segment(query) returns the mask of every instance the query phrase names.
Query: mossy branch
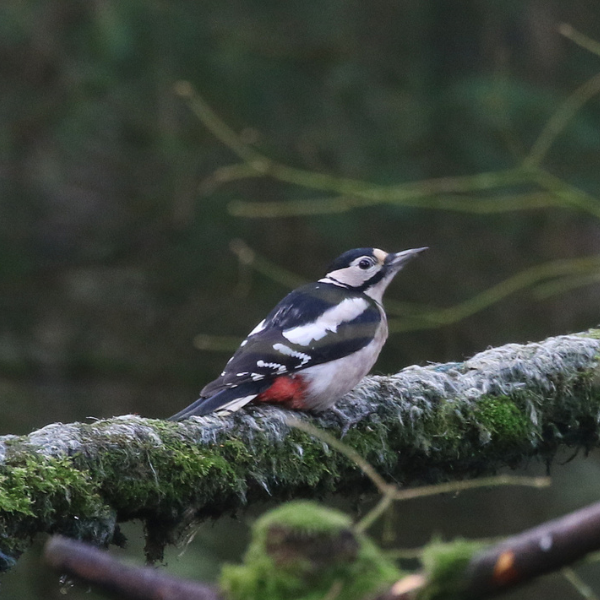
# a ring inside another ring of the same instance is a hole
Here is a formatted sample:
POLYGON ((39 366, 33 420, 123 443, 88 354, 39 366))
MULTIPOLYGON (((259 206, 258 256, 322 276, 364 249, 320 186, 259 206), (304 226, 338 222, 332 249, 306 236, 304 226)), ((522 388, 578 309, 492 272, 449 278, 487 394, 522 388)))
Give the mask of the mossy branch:
MULTIPOLYGON (((0 436, 0 568, 8 569, 37 532, 55 532, 100 544, 119 543, 118 522, 135 518, 144 520, 148 534, 148 555, 159 558, 165 542, 176 541, 182 526, 205 516, 217 516, 255 502, 303 496, 315 498, 326 492, 361 492, 370 484, 356 463, 319 440, 287 424, 287 412, 273 407, 252 407, 228 417, 211 416, 175 423, 125 416, 88 424, 52 424, 27 436, 0 436)), ((586 448, 597 445, 600 408, 599 378, 600 332, 593 330, 584 334, 556 337, 534 344, 508 346, 487 350, 464 362, 410 367, 392 376, 369 377, 338 404, 339 412, 297 416, 339 437, 345 431, 344 442, 372 464, 382 476, 405 484, 467 478, 492 473, 504 466, 516 466, 533 455, 548 461, 561 445, 586 448)))

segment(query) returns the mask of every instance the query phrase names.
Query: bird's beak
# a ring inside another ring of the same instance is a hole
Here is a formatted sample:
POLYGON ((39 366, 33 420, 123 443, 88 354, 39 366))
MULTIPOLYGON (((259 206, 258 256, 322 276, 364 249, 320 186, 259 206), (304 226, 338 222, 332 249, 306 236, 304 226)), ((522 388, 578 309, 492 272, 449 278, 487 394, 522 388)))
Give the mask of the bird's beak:
POLYGON ((395 253, 390 253, 385 257, 384 266, 392 272, 397 272, 420 253, 428 249, 428 247, 423 247, 419 248, 411 249, 395 253))

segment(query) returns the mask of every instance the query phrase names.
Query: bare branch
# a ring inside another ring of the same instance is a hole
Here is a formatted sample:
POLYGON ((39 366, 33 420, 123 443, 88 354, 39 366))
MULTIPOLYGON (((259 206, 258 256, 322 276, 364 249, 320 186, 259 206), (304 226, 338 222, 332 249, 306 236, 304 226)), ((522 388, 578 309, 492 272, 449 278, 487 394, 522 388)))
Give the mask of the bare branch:
MULTIPOLYGON (((275 202, 255 202, 235 201, 229 204, 229 211, 235 216, 250 218, 269 218, 336 213, 383 204, 390 204, 429 209, 485 214, 554 207, 577 209, 600 219, 600 206, 597 199, 546 171, 540 167, 555 140, 584 105, 600 91, 600 74, 582 85, 569 96, 546 123, 526 158, 514 168, 465 176, 443 177, 391 185, 380 185, 291 167, 269 158, 248 143, 218 116, 210 106, 193 88, 189 82, 183 81, 176 85, 176 92, 188 101, 190 108, 208 130, 241 159, 242 163, 221 168, 202 184, 203 191, 210 192, 216 185, 247 177, 267 177, 309 189, 336 194, 331 197, 275 202), (482 192, 495 192, 489 196, 476 196, 482 192), (531 190, 532 184, 542 189, 531 190)), ((579 41, 585 37, 576 33, 568 26, 563 26, 561 33, 579 41)))
POLYGON ((589 553, 600 549, 600 503, 596 503, 564 517, 551 521, 506 540, 473 558, 465 575, 467 579, 466 594, 470 597, 487 597, 573 563, 589 553))
POLYGON ((129 600, 171 600, 178 598, 189 600, 218 600, 222 598, 215 587, 170 576, 151 567, 138 567, 124 564, 112 557, 106 552, 93 547, 88 544, 60 536, 54 536, 47 543, 44 550, 44 561, 55 570, 96 586, 102 591, 129 600))
POLYGON ((452 597, 469 598, 488 598, 528 582, 539 576, 562 569, 568 579, 588 598, 595 598, 572 570, 564 568, 590 553, 600 549, 600 502, 506 539, 484 550, 478 550, 478 543, 466 543, 463 539, 443 544, 436 542, 422 550, 421 555, 428 555, 423 573, 410 575, 401 579, 384 593, 378 596, 377 600, 413 600, 421 595, 431 599, 452 597))

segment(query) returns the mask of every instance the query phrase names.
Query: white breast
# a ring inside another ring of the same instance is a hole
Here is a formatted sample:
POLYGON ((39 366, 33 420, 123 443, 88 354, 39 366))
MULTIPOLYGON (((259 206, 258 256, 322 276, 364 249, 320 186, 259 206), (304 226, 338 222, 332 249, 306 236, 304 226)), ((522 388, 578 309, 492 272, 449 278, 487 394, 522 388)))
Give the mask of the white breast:
POLYGON ((381 308, 382 320, 374 338, 369 344, 354 354, 322 364, 306 368, 301 372, 307 383, 307 393, 306 404, 309 409, 319 411, 324 410, 330 407, 339 399, 354 388, 373 367, 388 336, 388 329, 386 317, 381 308))

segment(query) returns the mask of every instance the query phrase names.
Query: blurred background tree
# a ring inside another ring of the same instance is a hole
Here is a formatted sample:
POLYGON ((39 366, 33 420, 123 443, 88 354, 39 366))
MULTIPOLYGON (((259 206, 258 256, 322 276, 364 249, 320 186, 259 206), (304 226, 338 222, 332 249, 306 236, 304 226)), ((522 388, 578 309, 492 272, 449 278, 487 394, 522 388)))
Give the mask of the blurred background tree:
MULTIPOLYGON (((398 278, 387 297, 437 308, 453 306, 526 269, 554 260, 593 256, 600 244, 598 218, 583 210, 555 208, 478 215, 384 204, 330 214, 269 219, 243 218, 231 214, 231 202, 298 201, 324 197, 323 193, 260 176, 214 185, 214 172, 237 161, 230 150, 211 134, 175 90, 178 81, 189 81, 242 139, 281 164, 382 185, 510 169, 520 164, 557 108, 600 69, 600 59, 558 34, 562 22, 600 40, 600 10, 594 0, 528 0, 524 2, 383 0, 286 3, 231 0, 217 3, 122 0, 71 1, 5 0, 0 6, 0 393, 2 433, 25 433, 49 423, 136 412, 149 417, 166 417, 190 402, 201 386, 220 372, 227 353, 194 349, 196 334, 241 337, 289 290, 280 282, 256 272, 230 250, 232 240, 243 239, 259 256, 301 278, 320 277, 330 260, 348 248, 373 245, 389 250, 428 245, 432 250, 398 278)), ((588 285, 540 298, 525 289, 461 321, 444 327, 399 333, 391 337, 376 369, 387 373, 416 362, 458 360, 486 347, 585 329, 598 323, 598 286, 591 273, 588 285)), ((421 544, 435 527, 443 534, 493 535, 518 530, 597 498, 599 463, 595 457, 557 470, 558 488, 541 502, 533 491, 478 493, 456 502, 442 499, 419 502, 407 526, 398 514, 404 545, 421 544)), ((596 97, 580 108, 554 142, 544 162, 549 172, 593 197, 600 183, 600 107, 596 97)), ((246 530, 242 520, 203 527, 185 556, 170 567, 188 575, 214 576, 219 560, 238 556, 246 530)), ((10 598, 60 597, 56 579, 38 568, 32 552, 4 582, 10 598)), ((536 593, 564 598, 570 588, 553 584, 536 593)))

